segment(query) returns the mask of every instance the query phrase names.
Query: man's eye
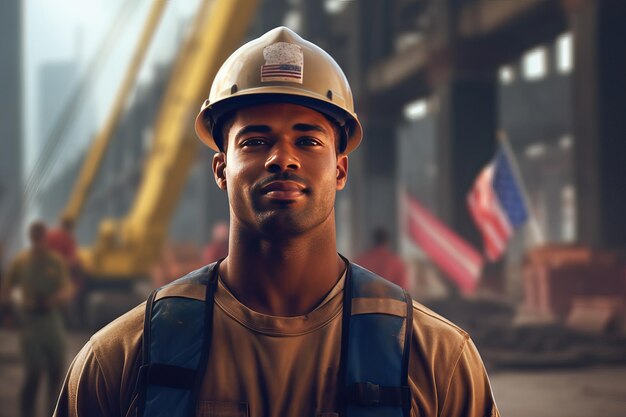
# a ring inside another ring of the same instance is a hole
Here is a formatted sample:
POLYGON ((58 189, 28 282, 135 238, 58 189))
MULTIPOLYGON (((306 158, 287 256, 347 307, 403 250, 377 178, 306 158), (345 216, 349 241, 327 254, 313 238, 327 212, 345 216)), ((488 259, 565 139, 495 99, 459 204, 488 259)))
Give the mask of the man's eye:
POLYGON ((320 146, 321 144, 319 140, 315 138, 309 137, 303 137, 298 140, 298 144, 300 145, 307 146, 320 146))
POLYGON ((262 146, 266 144, 266 140, 259 138, 252 138, 242 141, 240 146, 245 147, 247 147, 262 146))

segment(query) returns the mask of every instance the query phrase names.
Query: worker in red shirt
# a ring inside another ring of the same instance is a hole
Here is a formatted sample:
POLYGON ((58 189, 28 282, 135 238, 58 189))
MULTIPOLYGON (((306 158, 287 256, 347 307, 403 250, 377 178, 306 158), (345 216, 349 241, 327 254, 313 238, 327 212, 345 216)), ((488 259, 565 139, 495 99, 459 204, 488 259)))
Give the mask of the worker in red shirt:
POLYGON ((66 262, 70 268, 79 261, 77 259, 76 242, 73 234, 74 226, 74 220, 68 217, 64 216, 61 219, 59 228, 49 230, 46 237, 46 242, 48 247, 60 255, 66 262))
POLYGON ((374 245, 368 250, 360 255, 355 262, 367 269, 385 278, 408 291, 410 287, 407 268, 403 259, 393 252, 390 247, 388 232, 382 228, 376 228, 373 233, 373 241, 374 245))
POLYGON ((74 311, 66 317, 70 326, 80 326, 86 312, 86 281, 78 254, 76 240, 74 234, 74 229, 75 223, 73 218, 63 215, 60 220, 60 224, 58 228, 50 229, 46 234, 46 244, 48 248, 59 255, 65 262, 70 278, 75 290, 75 296, 70 305, 70 309, 74 311))

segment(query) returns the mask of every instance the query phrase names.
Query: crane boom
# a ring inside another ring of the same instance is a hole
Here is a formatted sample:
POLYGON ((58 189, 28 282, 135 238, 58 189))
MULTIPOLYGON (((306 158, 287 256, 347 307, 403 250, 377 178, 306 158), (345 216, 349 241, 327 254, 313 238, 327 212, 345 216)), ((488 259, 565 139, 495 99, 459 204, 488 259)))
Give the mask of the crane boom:
POLYGON ((116 128, 123 113, 124 107, 135 83, 140 69, 150 44, 167 4, 167 0, 154 0, 153 4, 132 57, 131 62, 118 91, 110 113, 107 118, 104 125, 94 138, 92 144, 88 150, 79 175, 77 179, 67 204, 63 212, 63 217, 72 221, 76 221, 80 215, 90 190, 116 128))
POLYGON ((152 263, 159 256, 168 231, 168 226, 199 145, 193 130, 193 121, 200 105, 207 94, 211 83, 221 64, 244 37, 257 5, 257 0, 204 0, 197 14, 192 31, 178 56, 155 123, 153 145, 144 167, 141 183, 129 214, 119 222, 109 220, 103 221, 95 245, 83 252, 86 266, 93 276, 104 278, 128 278, 146 276, 152 263))

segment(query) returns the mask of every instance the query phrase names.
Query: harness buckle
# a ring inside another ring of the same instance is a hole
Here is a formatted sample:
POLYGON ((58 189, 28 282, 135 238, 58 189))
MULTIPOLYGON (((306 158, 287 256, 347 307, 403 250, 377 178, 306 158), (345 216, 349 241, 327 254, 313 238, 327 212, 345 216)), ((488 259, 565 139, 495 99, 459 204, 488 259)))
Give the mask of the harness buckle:
POLYGON ((352 397, 355 404, 361 406, 377 406, 380 402, 380 387, 378 384, 374 384, 370 382, 366 382, 364 383, 355 383, 353 386, 353 393, 352 397))

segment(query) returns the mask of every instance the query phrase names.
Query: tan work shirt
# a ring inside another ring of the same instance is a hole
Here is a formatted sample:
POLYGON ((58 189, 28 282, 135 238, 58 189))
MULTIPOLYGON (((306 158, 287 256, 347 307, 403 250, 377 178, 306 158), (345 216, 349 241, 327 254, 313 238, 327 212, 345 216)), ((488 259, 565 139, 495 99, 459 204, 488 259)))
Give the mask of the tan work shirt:
POLYGON ((58 291, 65 290, 71 287, 67 267, 60 256, 51 251, 47 251, 37 256, 29 250, 25 250, 18 255, 11 264, 2 288, 2 294, 8 294, 14 286, 21 290, 20 308, 28 312, 45 313, 57 308, 50 305, 50 300, 58 291))
MULTIPOLYGON (((337 389, 342 316, 343 278, 315 310, 305 316, 291 317, 274 317, 252 311, 236 299, 220 281, 215 297, 213 341, 196 416, 309 417, 329 417, 337 415, 338 393, 337 389)), ((465 332, 416 302, 413 307, 414 325, 409 374, 409 382, 412 393, 412 416, 443 416, 486 417, 499 416, 493 399, 489 382, 477 350, 465 332)), ((141 357, 140 348, 145 307, 144 303, 119 318, 94 335, 77 356, 72 364, 61 393, 55 417, 133 416, 133 393, 141 357)))

